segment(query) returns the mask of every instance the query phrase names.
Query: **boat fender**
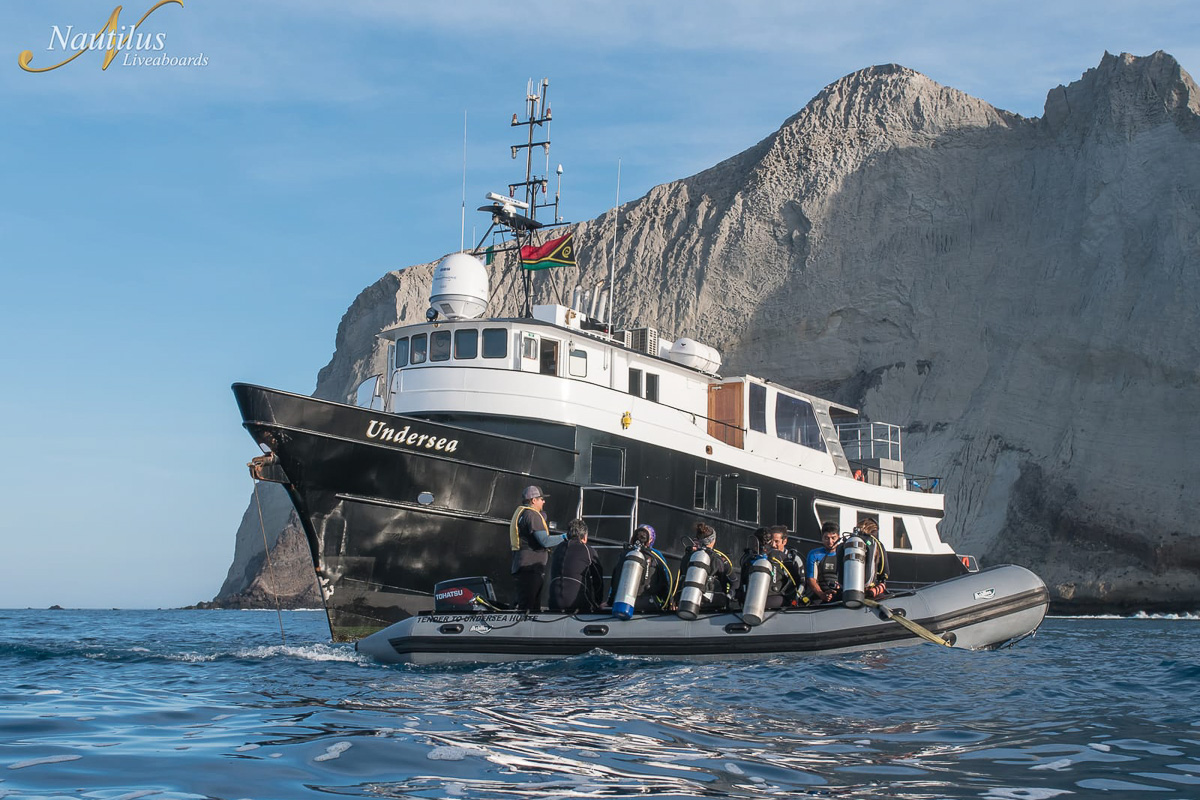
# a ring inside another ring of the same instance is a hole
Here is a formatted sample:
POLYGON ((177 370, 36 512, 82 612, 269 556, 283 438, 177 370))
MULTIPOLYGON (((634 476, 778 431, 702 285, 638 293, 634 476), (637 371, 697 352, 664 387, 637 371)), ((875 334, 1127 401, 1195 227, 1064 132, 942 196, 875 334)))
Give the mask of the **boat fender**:
POLYGON ((694 620, 698 616, 705 591, 712 568, 712 556, 708 550, 702 548, 694 551, 689 558, 677 613, 680 618, 687 620, 694 620))
POLYGON ((752 626, 757 626, 763 622, 767 597, 773 581, 773 569, 767 556, 760 554, 751 562, 743 607, 742 616, 743 621, 752 626))
POLYGON ((842 601, 849 608, 857 608, 861 606, 865 595, 866 575, 867 545, 856 528, 854 532, 843 544, 841 560, 842 570, 842 601))
POLYGON ((634 615, 636 601, 640 591, 647 567, 647 558, 641 547, 634 547, 625 554, 618 585, 618 589, 613 603, 612 612, 613 616, 625 620, 629 619, 634 615))

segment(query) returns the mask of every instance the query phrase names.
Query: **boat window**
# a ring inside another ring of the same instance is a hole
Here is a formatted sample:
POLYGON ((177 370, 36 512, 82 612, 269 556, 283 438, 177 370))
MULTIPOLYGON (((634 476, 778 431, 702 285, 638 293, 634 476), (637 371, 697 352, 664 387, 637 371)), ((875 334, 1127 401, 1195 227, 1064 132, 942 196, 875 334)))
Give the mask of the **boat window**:
POLYGON ((522 356, 524 359, 535 360, 538 358, 538 340, 535 334, 526 334, 523 339, 522 344, 522 356))
POLYGON ((454 357, 457 359, 475 359, 478 353, 478 331, 475 329, 459 329, 454 332, 454 357))
POLYGON ((912 549, 911 541, 906 531, 903 519, 900 517, 893 517, 893 548, 898 549, 912 549))
POLYGON ((569 374, 573 377, 583 378, 587 376, 587 351, 576 349, 571 349, 569 353, 569 374))
POLYGON ((410 361, 411 364, 420 364, 425 362, 427 357, 427 334, 417 334, 412 337, 410 350, 411 354, 410 361))
POLYGON ((659 402, 659 375, 647 372, 645 375, 645 398, 654 402, 659 402))
POLYGON ((593 484, 599 484, 619 486, 623 484, 624 464, 624 450, 620 448, 598 445, 593 445, 591 455, 591 480, 593 484))
POLYGON ((775 416, 776 433, 779 438, 824 452, 826 448, 813 409, 807 401, 784 394, 777 394, 775 416))
POLYGON ((484 359, 498 359, 507 358, 508 330, 501 328, 485 328, 482 333, 482 354, 484 359))
POLYGON ((696 472, 694 508, 712 511, 719 511, 719 486, 720 480, 719 476, 696 472))
POLYGON ((445 361, 450 358, 451 350, 451 331, 448 330, 434 331, 430 336, 430 360, 436 362, 445 361))
POLYGON ((819 524, 822 526, 827 522, 831 522, 837 525, 840 533, 842 528, 841 519, 841 511, 839 507, 826 505, 817 503, 815 506, 819 524))
POLYGON ((400 368, 408 365, 409 351, 409 337, 403 337, 396 340, 395 359, 395 367, 400 368))
POLYGON ((750 430, 766 433, 766 387, 759 384, 749 383, 749 424, 750 430))
POLYGON ((757 524, 759 520, 759 508, 760 492, 757 488, 738 485, 737 490, 737 521, 757 524))
POLYGON ((550 375, 558 375, 558 370, 559 342, 551 339, 542 339, 540 350, 540 373, 550 375))
POLYGON ((776 496, 776 524, 787 526, 789 533, 795 532, 796 528, 796 499, 791 497, 776 496))
POLYGON ((629 371, 629 394, 642 397, 642 382, 643 374, 642 370, 631 368, 629 371))

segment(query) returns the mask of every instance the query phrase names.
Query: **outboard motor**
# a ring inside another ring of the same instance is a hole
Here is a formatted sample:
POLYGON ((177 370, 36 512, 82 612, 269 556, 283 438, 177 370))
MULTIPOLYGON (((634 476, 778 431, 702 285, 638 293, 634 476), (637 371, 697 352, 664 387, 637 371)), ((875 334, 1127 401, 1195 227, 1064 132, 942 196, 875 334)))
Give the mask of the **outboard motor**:
POLYGON ((646 571, 648 559, 641 547, 635 547, 625 554, 617 590, 612 609, 613 616, 626 621, 634 615, 636 601, 639 594, 646 571))
POLYGON ((697 618, 712 568, 712 558, 710 552, 702 548, 694 551, 689 558, 677 613, 680 618, 687 620, 693 620, 697 618))
POLYGON ((760 554, 752 560, 749 571, 742 614, 743 621, 752 626, 757 626, 763 622, 766 603, 772 582, 773 572, 768 556, 760 554))
POLYGON ((867 545, 857 528, 842 545, 841 567, 842 571, 842 600, 847 608, 857 608, 863 605, 863 599, 865 595, 866 579, 867 545))

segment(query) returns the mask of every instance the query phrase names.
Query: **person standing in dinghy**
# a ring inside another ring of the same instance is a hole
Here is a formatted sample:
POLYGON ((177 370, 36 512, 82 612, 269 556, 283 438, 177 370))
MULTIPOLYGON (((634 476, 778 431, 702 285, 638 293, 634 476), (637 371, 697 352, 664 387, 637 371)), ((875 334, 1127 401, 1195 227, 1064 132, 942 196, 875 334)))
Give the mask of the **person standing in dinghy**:
POLYGON ((510 524, 510 545, 513 552, 511 570, 517 585, 516 609, 534 612, 541 611, 541 596, 550 549, 564 542, 567 538, 565 534, 551 535, 543 511, 546 497, 537 485, 529 485, 523 492, 521 505, 516 509, 510 524))

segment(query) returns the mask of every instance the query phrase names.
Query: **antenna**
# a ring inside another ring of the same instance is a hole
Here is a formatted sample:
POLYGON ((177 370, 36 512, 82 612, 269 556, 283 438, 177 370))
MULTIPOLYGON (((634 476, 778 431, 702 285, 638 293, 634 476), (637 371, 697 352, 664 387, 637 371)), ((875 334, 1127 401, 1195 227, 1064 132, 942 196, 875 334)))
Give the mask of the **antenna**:
POLYGON ((463 120, 463 156, 462 179, 462 203, 461 220, 460 243, 460 251, 465 252, 465 213, 466 191, 467 153, 467 113, 464 108, 463 120))
POLYGON ((614 209, 614 231, 612 248, 610 257, 609 298, 608 311, 606 323, 610 335, 612 330, 612 309, 615 305, 615 254, 619 225, 619 205, 621 170, 621 160, 618 159, 616 194, 614 209))

